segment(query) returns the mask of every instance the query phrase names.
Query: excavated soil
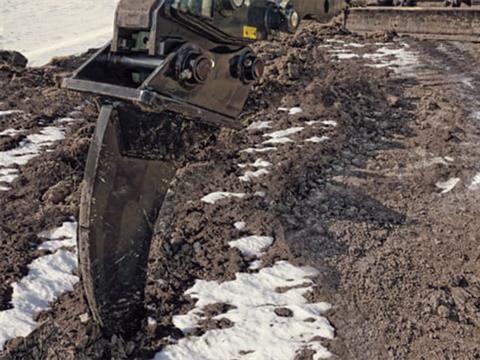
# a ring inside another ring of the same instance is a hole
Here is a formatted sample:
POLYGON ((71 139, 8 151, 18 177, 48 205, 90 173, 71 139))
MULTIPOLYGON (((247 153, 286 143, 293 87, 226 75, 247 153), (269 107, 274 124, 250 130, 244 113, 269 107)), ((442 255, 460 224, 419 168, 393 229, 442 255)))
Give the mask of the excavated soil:
MULTIPOLYGON (((88 312, 80 287, 58 299, 50 311, 39 315, 39 328, 26 338, 10 340, 0 357, 6 359, 149 359, 166 344, 184 335, 172 325, 172 316, 192 309, 193 301, 182 294, 198 279, 225 281, 234 278, 236 272, 248 272, 249 261, 239 251, 228 246, 228 241, 246 234, 272 235, 276 242, 263 258, 264 266, 281 259, 314 266, 321 271, 309 300, 329 301, 334 307, 327 315, 337 331, 334 341, 322 341, 338 359, 480 359, 480 237, 479 233, 480 191, 470 184, 479 171, 480 107, 479 45, 424 42, 382 34, 367 38, 308 23, 296 36, 256 46, 268 64, 265 78, 252 90, 241 121, 247 125, 257 121, 271 121, 271 130, 217 130, 186 122, 184 132, 196 135, 184 138, 190 154, 179 161, 179 170, 158 219, 150 257, 146 297, 149 316, 158 320, 157 328, 145 327, 129 338, 114 335, 108 338, 84 315, 88 312), (395 71, 391 68, 370 66, 373 58, 366 56, 384 45, 396 50, 406 47, 417 54, 415 69, 395 71), (266 140, 264 133, 302 126, 289 143, 276 145, 277 151, 254 154, 242 151, 266 140), (237 165, 253 162, 260 157, 274 164, 269 174, 250 182, 238 181, 244 170, 237 165), (208 204, 199 201, 204 195, 217 191, 246 192, 245 199, 208 204), (356 55, 339 60, 331 50, 346 43, 358 43, 356 55), (442 194, 438 184, 452 178, 460 179, 454 189, 442 194), (277 108, 301 106, 303 112, 291 115, 277 108), (248 225, 241 231, 232 226, 239 219, 248 225)), ((0 193, 0 311, 10 307, 11 284, 26 274, 28 264, 39 255, 37 233, 78 214, 79 186, 100 99, 68 92, 58 87, 61 77, 66 76, 86 57, 57 59, 43 68, 25 68, 21 57, 0 53, 0 110, 18 109, 24 112, 0 117, 0 129, 21 128, 26 131, 14 137, 0 137, 1 152, 17 146, 24 137, 66 116, 77 120, 67 127, 65 140, 20 168, 20 175, 10 186, 11 190, 0 193)), ((203 323, 196 334, 230 325, 212 319, 203 323)), ((210 318, 229 309, 220 303, 208 310, 210 318)), ((313 359, 313 354, 306 349, 296 359, 313 359)))

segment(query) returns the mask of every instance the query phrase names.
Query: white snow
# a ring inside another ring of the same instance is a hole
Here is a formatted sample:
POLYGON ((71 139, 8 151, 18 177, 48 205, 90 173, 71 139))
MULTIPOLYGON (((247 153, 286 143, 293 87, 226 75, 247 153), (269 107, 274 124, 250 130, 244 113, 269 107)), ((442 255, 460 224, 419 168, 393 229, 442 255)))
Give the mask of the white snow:
POLYGON ((34 1, 22 0, 2 0, 2 18, 3 32, 0 37, 1 48, 20 51, 30 60, 29 64, 37 66, 45 64, 54 56, 61 56, 84 52, 90 47, 98 47, 110 40, 113 30, 113 21, 117 0, 64 0, 60 2, 53 0, 38 0, 34 1))
POLYGON ((235 197, 236 198, 242 198, 246 196, 246 194, 244 193, 221 192, 213 192, 203 197, 200 201, 211 204, 215 204, 218 201, 223 199, 235 197))
POLYGON ((327 126, 336 127, 338 125, 337 121, 333 120, 326 120, 322 121, 322 124, 327 126))
POLYGON ((305 128, 301 127, 294 127, 283 130, 281 130, 269 133, 263 135, 264 137, 275 138, 283 138, 287 136, 295 134, 302 131, 305 128))
POLYGON ((292 142, 294 141, 287 137, 280 137, 276 138, 272 138, 263 142, 262 144, 283 144, 292 142))
POLYGON ((258 270, 262 265, 262 260, 258 259, 253 261, 250 264, 248 269, 251 270, 258 270))
POLYGON ((244 182, 249 182, 254 179, 264 175, 269 174, 269 171, 263 168, 255 171, 246 171, 243 176, 240 176, 239 179, 244 182))
POLYGON ((254 194, 255 196, 262 197, 262 198, 266 197, 266 192, 264 191, 256 191, 254 194))
POLYGON ((19 130, 11 128, 5 130, 1 132, 0 131, 0 136, 14 136, 20 133, 24 132, 24 130, 19 130))
POLYGON ((235 221, 234 226, 237 230, 241 231, 245 230, 246 226, 246 223, 242 221, 238 221, 240 222, 236 222, 235 221))
POLYGON ((28 135, 26 139, 20 143, 18 147, 7 151, 0 152, 0 166, 5 167, 9 167, 13 165, 25 165, 28 161, 37 156, 38 156, 42 148, 52 145, 53 142, 64 138, 64 130, 57 127, 44 127, 39 133, 28 135))
POLYGON ((247 236, 249 237, 244 237, 234 241, 229 242, 230 247, 236 248, 244 255, 250 257, 255 256, 260 257, 264 254, 265 250, 271 246, 273 242, 273 238, 268 236, 247 236))
POLYGON ((65 248, 72 247, 76 246, 76 236, 71 235, 76 233, 77 224, 72 221, 70 222, 64 222, 61 227, 38 234, 39 238, 49 239, 38 246, 38 250, 47 250, 53 252, 61 248, 65 248))
MULTIPOLYGON (((24 337, 30 334, 38 325, 34 319, 36 314, 49 309, 49 304, 54 301, 61 295, 66 292, 73 290, 73 286, 79 281, 78 277, 72 274, 77 267, 77 257, 76 252, 67 251, 68 250, 57 250, 52 254, 40 257, 33 261, 28 267, 29 273, 19 281, 12 284, 13 291, 11 303, 13 307, 9 309, 0 312, 0 351, 7 340, 20 336, 24 337)), ((72 222, 67 225, 62 225, 62 230, 57 230, 64 235, 64 241, 72 246, 76 245, 76 223, 72 222)), ((59 241, 54 238, 50 238, 54 241, 59 241)))
MULTIPOLYGON (((29 161, 39 155, 45 147, 51 146, 56 141, 64 139, 64 129, 52 126, 42 128, 39 133, 29 135, 15 148, 0 152, 0 182, 9 183, 13 182, 15 178, 19 175, 18 170, 13 167, 17 165, 24 165, 29 161)), ((3 186, 0 187, 0 191, 5 191, 10 188, 3 186)))
POLYGON ((147 325, 149 328, 153 328, 157 327, 158 324, 156 319, 152 318, 153 317, 148 317, 147 320, 147 325))
POLYGON ((460 179, 461 178, 450 178, 449 180, 442 182, 438 182, 435 184, 438 188, 442 190, 441 193, 442 194, 448 193, 449 192, 454 189, 457 184, 459 183, 460 179))
POLYGON ((299 107, 291 107, 289 111, 289 115, 294 115, 299 114, 303 112, 303 109, 299 107))
POLYGON ((271 125, 272 121, 259 121, 251 124, 247 127, 247 130, 261 130, 271 128, 271 125))
POLYGON ((262 148, 248 148, 240 151, 240 152, 251 153, 263 153, 272 151, 276 151, 278 149, 275 147, 266 147, 262 148))
POLYGON ((295 134, 302 131, 305 128, 301 127, 293 127, 288 129, 276 131, 271 133, 264 134, 263 136, 265 137, 269 137, 270 139, 263 142, 263 144, 283 144, 291 142, 294 142, 287 136, 295 134))
POLYGON ((473 118, 478 121, 480 121, 480 111, 477 111, 473 113, 473 118))
POLYGON ((333 339, 335 331, 323 314, 330 309, 330 305, 322 302, 309 304, 304 296, 312 287, 312 281, 308 278, 316 275, 317 271, 311 268, 295 267, 287 262, 281 261, 254 274, 239 273, 233 281, 221 283, 210 281, 199 280, 186 293, 197 300, 196 307, 185 315, 178 315, 173 318, 174 325, 187 334, 199 325, 200 320, 204 319, 202 310, 205 306, 218 303, 225 303, 236 307, 224 314, 218 315, 214 319, 229 319, 234 326, 223 329, 209 330, 201 336, 192 336, 181 339, 177 344, 169 345, 155 355, 155 360, 209 360, 232 359, 265 360, 293 360, 300 350, 307 348, 315 351, 314 360, 328 358, 331 354, 321 344, 317 337, 333 339), (287 308, 293 312, 291 317, 278 316, 274 311, 279 308, 287 308), (289 291, 281 292, 275 291, 281 287, 288 287, 289 291))
POLYGON ((269 162, 261 159, 257 159, 251 166, 258 168, 264 168, 272 166, 272 163, 269 162))
POLYGON ((260 168, 264 168, 272 166, 272 163, 269 162, 261 159, 257 159, 254 163, 248 164, 238 164, 238 167, 242 168, 253 167, 260 168))
MULTIPOLYGON (((20 110, 12 109, 14 110, 8 110, 0 111, 0 117, 5 116, 7 116, 15 114, 20 114, 24 112, 20 110)), ((2 37, 1 36, 1 31, 0 34, 0 41, 2 37)))
POLYGON ((304 140, 307 142, 317 143, 321 143, 326 141, 330 139, 328 136, 324 136, 320 137, 316 136, 314 136, 304 140))
POLYGON ((472 180, 471 184, 469 185, 469 189, 472 190, 478 190, 476 189, 480 188, 480 173, 477 173, 472 180))
POLYGON ((357 48, 361 48, 366 46, 366 44, 354 43, 346 43, 345 46, 357 48))
POLYGON ((6 168, 8 169, 0 169, 0 183, 9 183, 13 182, 16 177, 18 177, 18 170, 14 169, 10 169, 6 168))
POLYGON ((346 60, 350 59, 359 58, 359 55, 352 53, 338 53, 334 55, 340 60, 346 60))
POLYGON ((376 61, 376 64, 368 64, 368 66, 379 68, 387 67, 392 69, 398 74, 408 75, 413 72, 418 65, 418 58, 414 52, 409 50, 405 47, 393 49, 385 46, 381 46, 375 53, 367 54, 362 55, 364 58, 369 59, 376 61))
POLYGON ((303 109, 299 107, 294 107, 290 108, 284 107, 279 107, 277 111, 288 112, 289 115, 295 115, 299 114, 303 112, 303 109))

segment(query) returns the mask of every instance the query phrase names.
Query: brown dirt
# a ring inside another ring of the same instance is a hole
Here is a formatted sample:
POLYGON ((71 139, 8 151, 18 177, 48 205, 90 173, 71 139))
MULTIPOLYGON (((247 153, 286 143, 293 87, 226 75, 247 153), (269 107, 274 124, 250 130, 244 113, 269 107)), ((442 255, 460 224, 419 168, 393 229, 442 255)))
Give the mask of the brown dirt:
MULTIPOLYGON (((291 138, 298 141, 279 146, 279 151, 255 155, 239 151, 264 141, 263 132, 223 130, 213 132, 198 143, 193 156, 183 163, 160 215, 152 245, 146 296, 149 315, 160 321, 154 332, 145 328, 130 339, 103 336, 91 321, 82 324, 79 316, 87 312, 80 287, 55 303, 52 311, 39 315, 40 327, 27 338, 11 340, 2 356, 7 359, 52 359, 149 358, 172 338, 183 336, 171 323, 172 316, 190 309, 193 302, 182 294, 198 278, 222 281, 233 278, 237 271, 247 271, 248 263, 237 250, 228 247, 228 240, 247 234, 273 235, 276 241, 263 260, 266 265, 280 259, 312 264, 322 271, 311 299, 329 300, 335 307, 329 316, 337 331, 337 338, 326 345, 341 359, 471 359, 480 357, 480 266, 478 192, 468 190, 468 180, 479 170, 477 148, 480 132, 471 114, 479 105, 478 46, 447 44, 439 49, 436 43, 410 41, 410 46, 420 53, 422 65, 421 76, 408 80, 388 70, 363 66, 361 58, 337 62, 323 47, 329 38, 367 43, 364 53, 375 47, 372 40, 309 24, 296 36, 257 46, 268 64, 266 76, 251 93, 242 122, 273 121, 271 131, 297 126, 306 128, 291 138), (270 174, 253 183, 240 183, 238 163, 253 162, 258 157, 276 164, 270 174), (203 195, 221 190, 247 192, 247 199, 208 205, 199 201, 203 195), (440 195, 434 183, 458 176, 463 181, 451 193, 440 195), (305 111, 293 117, 278 111, 278 106, 301 106, 305 111), (307 126, 307 120, 336 120, 338 127, 307 126), (300 141, 313 136, 330 136, 330 140, 319 144, 300 141), (233 228, 234 221, 246 221, 247 227, 243 232, 233 228), (452 157, 454 161, 430 164, 432 158, 452 157), (470 77, 471 89, 461 77, 470 77), (265 198, 254 194, 265 190, 265 198)), ((10 192, 0 193, 0 275, 0 306, 8 307, 10 283, 24 275, 27 264, 38 255, 33 249, 37 233, 61 222, 65 217, 77 214, 79 184, 96 110, 95 99, 66 92, 57 88, 58 76, 67 74, 80 60, 62 59, 45 68, 31 69, 9 65, 0 66, 0 83, 7 92, 0 99, 0 109, 18 108, 26 114, 0 119, 0 131, 16 125, 32 131, 69 113, 75 106, 84 105, 75 124, 63 142, 24 167, 10 192), (53 204, 45 193, 66 193, 53 204)), ((206 321, 196 334, 229 324, 206 321)), ((208 310, 211 315, 226 312, 229 307, 220 305, 208 310)), ((298 359, 310 359, 313 355, 306 350, 298 359)))

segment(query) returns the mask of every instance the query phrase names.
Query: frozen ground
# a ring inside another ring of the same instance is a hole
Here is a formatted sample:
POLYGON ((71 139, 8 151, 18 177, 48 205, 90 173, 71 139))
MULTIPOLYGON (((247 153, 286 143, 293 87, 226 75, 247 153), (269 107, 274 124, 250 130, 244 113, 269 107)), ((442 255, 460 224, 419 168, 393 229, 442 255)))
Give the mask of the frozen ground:
POLYGON ((35 1, 19 0, 1 0, 0 49, 16 50, 22 52, 29 60, 29 66, 39 66, 45 64, 54 56, 64 56, 83 52, 92 47, 97 47, 105 43, 110 39, 113 27, 113 19, 117 0, 67 0, 63 1, 55 0, 39 0, 35 1))

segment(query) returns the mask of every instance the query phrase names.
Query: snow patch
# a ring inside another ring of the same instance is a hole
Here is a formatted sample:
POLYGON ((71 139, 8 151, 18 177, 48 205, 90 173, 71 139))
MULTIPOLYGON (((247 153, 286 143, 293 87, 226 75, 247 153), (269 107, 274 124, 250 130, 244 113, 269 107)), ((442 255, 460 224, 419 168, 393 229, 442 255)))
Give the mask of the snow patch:
MULTIPOLYGON (((0 152, 0 182, 9 183, 13 182, 18 177, 19 173, 14 167, 16 165, 25 165, 26 163, 39 155, 45 147, 49 147, 56 141, 64 139, 64 129, 56 127, 50 126, 41 129, 39 133, 29 135, 23 140, 19 144, 16 148, 0 152)), ((0 191, 5 191, 10 188, 3 186, 0 187, 0 191)))
POLYGON ((247 127, 247 130, 261 130, 271 128, 271 125, 272 121, 259 121, 251 124, 247 127))
POLYGON ((294 115, 299 114, 303 112, 303 109, 299 107, 293 107, 289 109, 289 115, 294 115))
POLYGON ((340 60, 346 60, 350 59, 359 58, 359 55, 352 53, 338 53, 334 55, 336 56, 335 57, 340 60))
POLYGON ((249 182, 256 178, 257 178, 264 175, 269 174, 269 171, 265 169, 258 169, 260 170, 252 171, 246 171, 243 176, 240 176, 239 179, 244 182, 249 182))
POLYGON ((76 222, 71 221, 69 222, 64 222, 61 227, 39 233, 38 236, 40 238, 49 239, 38 246, 38 250, 47 250, 53 252, 61 248, 67 248, 76 246, 76 235, 72 236, 72 234, 76 234, 77 225, 76 222))
POLYGON ((443 182, 438 182, 435 184, 437 188, 442 189, 441 194, 444 194, 449 192, 454 189, 457 184, 459 183, 460 179, 461 178, 452 178, 448 180, 443 182))
POLYGON ((272 244, 274 239, 268 236, 247 236, 249 237, 244 237, 234 241, 229 242, 230 247, 236 248, 245 256, 250 257, 254 256, 261 257, 264 253, 272 244))
POLYGON ((279 137, 277 138, 273 138, 265 141, 261 144, 283 144, 293 142, 290 138, 286 137, 279 137))
POLYGON ((0 111, 0 117, 5 116, 13 115, 16 114, 20 114, 24 113, 23 111, 19 110, 7 110, 3 111, 0 111))
POLYGON ((214 204, 218 201, 223 199, 235 197, 236 198, 243 198, 247 195, 245 193, 241 193, 223 192, 213 192, 203 197, 200 201, 211 204, 214 204))
POLYGON ((29 65, 37 66, 45 64, 54 56, 63 56, 83 52, 87 49, 101 46, 111 39, 113 28, 113 20, 118 0, 84 0, 80 1, 74 0, 65 0, 61 1, 43 0, 30 1, 22 0, 2 0, 2 23, 3 28, 2 39, 2 48, 21 51, 29 60, 29 65), (29 26, 18 26, 27 22, 29 26))
POLYGON ((276 151, 278 149, 275 147, 265 147, 263 148, 248 148, 240 151, 241 154, 243 152, 248 153, 263 153, 272 151, 276 151))
POLYGON ((25 131, 23 130, 19 130, 11 128, 5 130, 1 132, 0 131, 0 136, 14 136, 20 133, 22 133, 25 131))
POLYGON ((238 222, 236 222, 235 221, 234 226, 237 230, 241 231, 245 230, 246 226, 246 223, 242 221, 238 222))
POLYGON ((321 143, 326 141, 330 139, 328 136, 317 137, 316 135, 305 140, 307 142, 317 143, 321 143))
POLYGON ((285 261, 279 261, 271 267, 261 269, 257 274, 238 273, 235 280, 221 283, 211 281, 197 280, 195 285, 185 293, 197 300, 196 307, 185 315, 178 315, 173 318, 174 325, 188 335, 204 318, 202 309, 209 304, 225 303, 235 307, 224 314, 218 315, 213 319, 229 319, 234 326, 224 329, 210 330, 198 337, 192 336, 181 339, 175 344, 167 346, 155 356, 155 360, 188 360, 195 359, 208 360, 231 359, 293 360, 300 350, 308 348, 316 352, 313 358, 317 360, 327 358, 332 355, 322 346, 318 338, 334 339, 334 329, 323 314, 331 308, 329 304, 322 302, 309 304, 303 295, 312 290, 313 283, 309 278, 318 274, 315 269, 306 267, 296 267, 285 261), (289 317, 278 316, 274 311, 279 308, 288 308, 293 315, 289 317), (275 291, 281 287, 290 289, 284 292, 275 291))
POLYGON ((337 121, 333 120, 326 120, 322 121, 322 124, 326 126, 337 127, 338 124, 337 121))
POLYGON ((293 127, 288 129, 276 131, 271 133, 264 134, 263 136, 265 137, 269 137, 270 139, 263 142, 263 144, 282 144, 286 143, 293 142, 288 136, 303 131, 304 127, 293 127))
MULTIPOLYGON (((77 269, 77 253, 65 250, 57 250, 52 254, 40 257, 33 261, 28 267, 29 273, 19 281, 12 284, 13 291, 11 303, 13 308, 0 312, 0 351, 7 340, 17 337, 24 337, 30 334, 37 326, 35 319, 36 314, 49 309, 49 304, 57 299, 60 295, 73 290, 73 286, 79 281, 78 277, 72 274, 77 269)), ((62 225, 62 230, 58 230, 64 235, 65 242, 71 246, 75 247, 76 243, 76 223, 72 222, 67 225, 62 225)), ((60 241, 53 238, 50 239, 54 241, 60 241)))
POLYGON ((0 183, 10 183, 14 181, 14 179, 18 177, 18 173, 19 174, 17 169, 12 169, 6 168, 8 169, 0 169, 0 183))
POLYGON ((398 74, 405 74, 409 72, 413 72, 418 64, 418 58, 414 52, 407 50, 407 47, 404 47, 396 49, 392 49, 385 46, 381 46, 375 53, 367 54, 362 55, 364 58, 373 60, 377 62, 376 64, 370 64, 366 65, 371 67, 382 68, 387 67, 392 69, 398 74))
POLYGON ((477 173, 472 180, 471 184, 469 185, 469 189, 472 190, 476 190, 480 188, 480 173, 477 173))
POLYGON ((264 198, 266 197, 266 192, 264 191, 256 191, 254 194, 254 196, 256 196, 264 198))
POLYGON ((258 270, 262 265, 262 260, 258 259, 253 261, 250 264, 248 269, 251 270, 258 270))
POLYGON ((301 132, 304 128, 302 127, 293 127, 288 129, 276 131, 271 133, 268 133, 263 135, 264 137, 275 138, 281 138, 301 132))
POLYGON ((278 110, 284 112, 288 112, 289 115, 295 115, 299 114, 303 112, 303 109, 299 107, 294 107, 290 108, 284 107, 279 107, 278 110))
POLYGON ((360 48, 367 46, 365 45, 367 44, 355 43, 346 43, 345 46, 349 47, 360 48))
POLYGON ((259 168, 264 168, 272 166, 272 163, 269 162, 261 159, 257 159, 253 164, 250 164, 254 167, 259 168))
POLYGON ((272 163, 269 162, 261 159, 257 159, 254 163, 248 164, 238 164, 238 167, 243 168, 251 167, 260 168, 266 168, 272 166, 272 163))

